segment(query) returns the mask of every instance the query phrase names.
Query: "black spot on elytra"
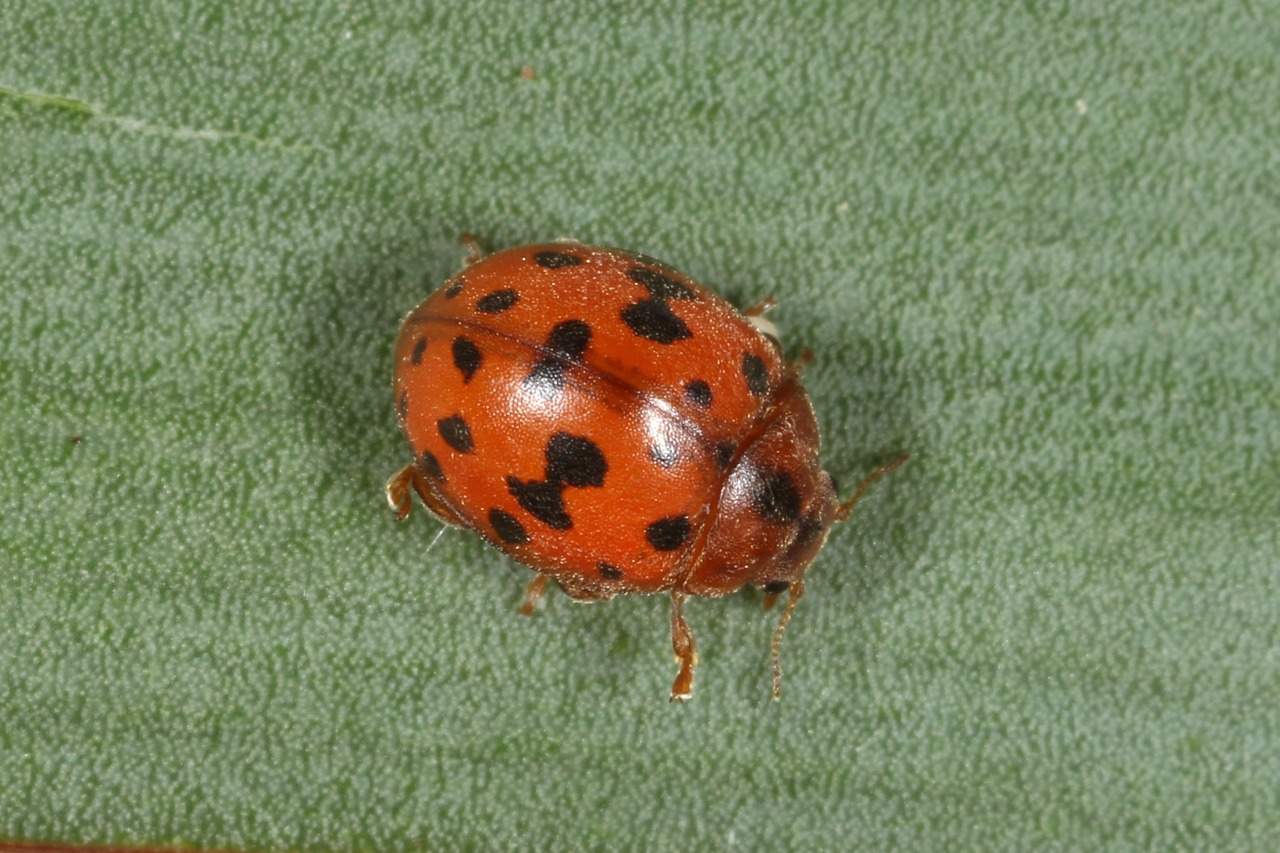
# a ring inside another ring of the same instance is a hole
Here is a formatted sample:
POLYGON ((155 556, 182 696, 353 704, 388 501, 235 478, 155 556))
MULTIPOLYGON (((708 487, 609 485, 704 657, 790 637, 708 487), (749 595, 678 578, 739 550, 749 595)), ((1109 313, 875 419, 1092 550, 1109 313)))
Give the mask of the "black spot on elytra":
POLYGON ((508 475, 507 480, 508 490, 524 510, 552 529, 565 530, 572 528, 572 520, 565 510, 563 499, 564 484, 554 481, 523 481, 508 475))
POLYGON ((693 336, 688 327, 681 318, 674 313, 665 301, 646 299, 628 306, 621 311, 621 318, 634 334, 661 344, 668 345, 693 336))
POLYGON ((549 334, 545 346, 550 352, 568 360, 579 360, 583 354, 591 337, 591 328, 585 321, 574 319, 561 322, 554 327, 549 334))
POLYGON ((543 251, 534 254, 534 260, 539 266, 552 270, 576 266, 583 263, 583 259, 577 256, 557 251, 543 251))
POLYGON ((420 364, 427 345, 427 340, 424 336, 416 341, 411 354, 411 363, 416 366, 420 364))
POLYGON ((473 439, 468 423, 460 416, 456 414, 437 422, 438 431, 446 444, 459 453, 469 453, 474 447, 473 439))
POLYGON ((653 270, 642 267, 631 267, 627 272, 627 276, 636 282, 646 287, 653 299, 658 300, 681 299, 698 300, 696 293, 686 285, 668 276, 653 270))
POLYGON ((529 541, 529 537, 524 527, 515 517, 501 509, 495 508, 489 511, 489 522, 498 538, 508 544, 523 544, 529 541))
POLYGON ((723 441, 716 444, 714 451, 714 457, 718 469, 723 470, 729 463, 732 459, 736 449, 733 443, 729 441, 723 441))
POLYGON ((460 336, 454 339, 452 346, 452 354, 455 367, 460 371, 463 377, 464 384, 470 381, 482 363, 482 354, 474 342, 465 337, 460 336))
POLYGON ((603 453, 595 443, 584 437, 570 435, 566 432, 559 432, 551 437, 545 449, 546 463, 546 477, 548 481, 559 481, 570 487, 602 487, 607 466, 603 453))
POLYGON ((456 280, 445 289, 444 294, 447 299, 453 299, 462 292, 465 282, 462 280, 456 280))
POLYGON ((685 396, 691 402, 703 408, 709 408, 712 402, 712 393, 710 387, 706 381, 699 379, 695 379, 686 383, 685 388, 685 396))
POLYGON ((789 581, 782 580, 767 582, 762 589, 767 593, 776 595, 789 589, 791 585, 789 581))
POLYGON ((408 403, 408 397, 407 392, 403 394, 401 394, 397 402, 397 408, 399 419, 403 422, 407 415, 408 403))
POLYGON ((692 333, 682 319, 674 313, 668 303, 669 300, 699 300, 698 295, 686 285, 669 276, 649 268, 636 266, 628 269, 626 274, 632 280, 645 287, 649 294, 649 298, 634 303, 621 310, 621 320, 638 336, 666 345, 691 337, 692 333))
POLYGON ((494 291, 486 295, 476 302, 476 310, 488 314, 497 314, 512 308, 519 300, 519 295, 515 290, 505 289, 494 291))
POLYGON ((749 392, 755 396, 761 396, 768 391, 769 379, 767 369, 762 359, 752 353, 744 353, 742 361, 742 371, 746 379, 749 392))
POLYGON ((751 497, 753 508, 759 516, 769 521, 779 523, 791 523, 799 520, 801 512, 801 500, 790 475, 783 471, 769 471, 760 473, 753 485, 751 497))
POLYGON ((646 538, 655 549, 661 551, 670 551, 679 548, 687 539, 692 531, 687 515, 681 515, 662 519, 648 525, 645 532, 646 538))
POLYGON ((551 354, 538 360, 524 381, 530 391, 545 400, 550 400, 563 388, 565 380, 565 361, 579 361, 591 338, 591 327, 584 321, 575 319, 561 322, 550 331, 544 346, 551 354))
POLYGON ((423 451, 419 459, 419 466, 421 471, 430 478, 437 480, 444 480, 445 477, 438 460, 436 456, 429 451, 423 451))
POLYGON ((682 274, 663 261, 646 254, 637 252, 626 252, 636 264, 644 266, 668 276, 674 278, 681 276, 682 274))
POLYGON ((550 437, 544 451, 546 463, 543 481, 523 481, 513 476, 507 476, 508 490, 524 510, 552 529, 565 530, 572 528, 573 523, 564 506, 563 493, 567 488, 603 487, 608 467, 604 454, 596 444, 588 438, 561 431, 550 437))
POLYGON ((620 579, 623 575, 623 571, 617 567, 605 562, 598 562, 597 567, 602 577, 612 580, 620 579))
POLYGON ((549 400, 555 397, 563 388, 565 380, 563 362, 552 358, 545 358, 537 362, 524 381, 527 390, 544 400, 549 400))

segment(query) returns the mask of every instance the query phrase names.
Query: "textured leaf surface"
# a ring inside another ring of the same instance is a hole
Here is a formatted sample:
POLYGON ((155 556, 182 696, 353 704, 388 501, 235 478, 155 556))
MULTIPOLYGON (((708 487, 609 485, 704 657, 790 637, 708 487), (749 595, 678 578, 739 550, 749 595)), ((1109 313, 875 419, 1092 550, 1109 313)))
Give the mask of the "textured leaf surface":
POLYGON ((769 849, 1274 849, 1280 845, 1280 155, 1280 14, 1268 4, 1033 4, 701 3, 215 4, 30 0, 0 9, 0 837, 287 850, 618 846, 769 849), (825 428, 827 465, 846 484, 907 449, 915 461, 879 485, 823 552, 784 647, 785 698, 768 701, 768 617, 753 593, 689 606, 703 658, 695 700, 670 707, 666 603, 654 597, 579 607, 558 595, 531 621, 513 614, 527 573, 477 541, 416 516, 396 527, 379 492, 404 457, 389 398, 390 348, 399 318, 458 266, 464 230, 495 247, 566 235, 655 254, 745 303, 773 293, 789 346, 817 353, 807 379, 825 428))

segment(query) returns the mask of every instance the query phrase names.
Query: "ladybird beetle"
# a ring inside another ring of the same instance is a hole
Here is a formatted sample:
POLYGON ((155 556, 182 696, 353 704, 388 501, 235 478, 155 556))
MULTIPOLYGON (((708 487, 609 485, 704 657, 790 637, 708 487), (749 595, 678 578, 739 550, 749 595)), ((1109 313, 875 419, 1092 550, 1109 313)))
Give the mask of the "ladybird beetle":
POLYGON ((722 596, 751 583, 764 590, 766 608, 785 590, 789 598, 772 636, 773 696, 780 696, 779 652, 782 633, 804 591, 803 575, 821 548, 834 522, 845 518, 870 482, 908 459, 904 456, 873 473, 847 502, 838 502, 835 480, 820 467, 818 425, 796 363, 787 363, 764 313, 775 304, 770 298, 743 314, 691 278, 646 255, 566 241, 512 248, 482 258, 473 239, 463 237, 471 252, 463 269, 404 319, 395 348, 394 391, 398 420, 412 450, 414 460, 388 482, 387 499, 401 521, 411 512, 410 488, 444 523, 471 530, 539 574, 529 585, 522 612, 529 615, 551 577, 576 601, 600 600, 627 593, 670 593, 672 646, 679 667, 670 698, 681 701, 690 696, 698 652, 681 608, 688 596, 722 596))

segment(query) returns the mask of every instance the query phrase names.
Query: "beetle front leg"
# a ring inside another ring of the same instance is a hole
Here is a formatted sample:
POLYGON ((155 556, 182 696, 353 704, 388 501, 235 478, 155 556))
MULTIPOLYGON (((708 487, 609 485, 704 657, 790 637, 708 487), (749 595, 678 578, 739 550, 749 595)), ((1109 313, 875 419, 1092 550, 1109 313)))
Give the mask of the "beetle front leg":
POLYGON ((427 485, 421 472, 416 465, 411 464, 406 466, 389 480, 386 486, 386 497, 391 509, 395 512, 397 521, 404 521, 410 513, 412 508, 412 502, 410 494, 410 488, 417 492, 424 503, 428 503, 427 485))

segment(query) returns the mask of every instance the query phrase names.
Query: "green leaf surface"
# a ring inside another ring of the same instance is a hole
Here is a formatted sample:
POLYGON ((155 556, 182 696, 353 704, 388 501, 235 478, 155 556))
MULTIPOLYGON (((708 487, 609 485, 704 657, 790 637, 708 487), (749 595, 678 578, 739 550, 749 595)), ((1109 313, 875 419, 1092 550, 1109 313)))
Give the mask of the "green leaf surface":
POLYGON ((1255 849, 1280 848, 1280 11, 1273 3, 502 3, 26 2, 0 6, 0 838, 275 850, 538 849, 1255 849), (772 293, 790 352, 815 351, 806 380, 824 427, 826 466, 845 484, 905 450, 914 461, 878 485, 819 557, 784 646, 785 697, 769 701, 768 642, 774 619, 749 591, 686 608, 702 652, 696 697, 683 707, 665 700, 673 669, 661 596, 581 606, 555 594, 532 620, 514 614, 528 572, 468 534, 445 532, 422 511, 397 527, 380 491, 407 456, 391 410, 390 350, 399 319, 459 266, 463 231, 493 248, 564 236, 655 254, 745 304, 772 293))

